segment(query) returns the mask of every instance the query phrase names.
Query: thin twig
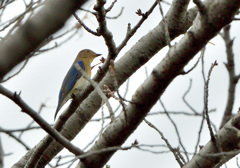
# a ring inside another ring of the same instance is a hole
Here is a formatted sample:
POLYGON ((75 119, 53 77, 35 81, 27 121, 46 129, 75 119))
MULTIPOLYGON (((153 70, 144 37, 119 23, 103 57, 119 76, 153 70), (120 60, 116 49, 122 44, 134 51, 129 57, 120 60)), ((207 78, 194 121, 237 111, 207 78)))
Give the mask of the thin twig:
MULTIPOLYGON (((40 108, 39 108, 38 112, 39 116, 42 110, 44 106, 45 108, 45 104, 41 104, 40 108)), ((34 120, 32 120, 26 127, 26 129, 32 127, 30 126, 34 124, 34 120)), ((19 133, 19 138, 22 136, 25 131, 21 131, 20 135, 19 133)))
POLYGON ((95 141, 99 136, 100 135, 101 135, 103 131, 108 125, 107 125, 103 127, 102 127, 98 134, 83 148, 83 151, 85 151, 89 146, 95 142, 95 141))
POLYGON ((202 114, 202 119, 200 124, 200 128, 199 128, 197 141, 195 146, 194 155, 196 154, 199 148, 200 138, 201 140, 201 135, 203 128, 205 117, 203 112, 202 114))
POLYGON ((236 75, 235 70, 235 63, 233 49, 234 38, 232 39, 231 40, 230 33, 230 25, 224 26, 223 33, 220 34, 223 39, 225 43, 227 59, 227 63, 225 63, 225 66, 227 70, 229 78, 228 95, 227 101, 223 116, 220 126, 221 129, 231 118, 232 116, 232 111, 235 99, 235 96, 236 86, 239 80, 239 76, 236 75))
POLYGON ((189 73, 194 69, 196 68, 199 62, 200 62, 201 56, 197 59, 197 60, 195 64, 194 64, 192 68, 191 67, 188 71, 184 71, 180 74, 185 75, 189 73))
POLYGON ((114 90, 116 90, 119 98, 119 102, 122 106, 123 111, 125 118, 125 124, 129 123, 128 122, 127 117, 127 113, 125 107, 126 106, 123 101, 122 97, 121 97, 117 88, 118 88, 118 82, 116 76, 114 64, 114 60, 112 60, 110 61, 110 65, 109 69, 110 73, 112 76, 114 86, 114 90))
POLYGON ((81 25, 82 25, 83 28, 90 33, 96 36, 100 36, 100 34, 99 33, 92 30, 85 25, 81 20, 75 12, 73 15, 79 23, 81 25))
POLYGON ((190 79, 190 83, 188 88, 184 94, 182 98, 185 104, 197 115, 198 115, 198 112, 190 105, 186 99, 187 94, 189 93, 192 86, 192 79, 190 79))
POLYGON ((205 51, 206 47, 204 47, 201 51, 201 55, 200 58, 201 56, 202 70, 202 75, 204 83, 206 83, 206 79, 204 69, 204 64, 205 66, 204 61, 205 51))
POLYGON ((11 133, 18 132, 28 131, 36 129, 41 129, 41 127, 39 126, 33 126, 31 127, 24 128, 14 129, 5 129, 1 127, 0 128, 0 132, 7 132, 11 133))
POLYGON ((177 154, 176 153, 176 152, 173 147, 172 147, 168 141, 164 136, 162 132, 158 129, 150 122, 148 120, 144 119, 144 120, 146 123, 148 125, 159 133, 161 137, 168 147, 173 154, 175 158, 180 166, 181 167, 184 165, 177 154))
POLYGON ((115 117, 114 118, 114 114, 111 106, 108 100, 108 99, 101 89, 97 83, 90 78, 80 66, 77 62, 76 64, 74 64, 76 68, 91 85, 95 88, 99 95, 106 104, 106 105, 108 108, 110 114, 111 122, 113 122, 115 117))
MULTIPOLYGON (((189 158, 187 154, 187 151, 184 146, 182 142, 180 134, 178 130, 178 128, 176 124, 168 113, 165 107, 165 106, 161 100, 160 98, 159 101, 163 108, 165 113, 173 125, 175 129, 175 131, 177 135, 180 146, 183 148, 184 152, 185 155, 188 161, 189 161, 189 158)), ((182 160, 185 165, 186 161, 184 160, 182 160)), ((182 156, 181 158, 183 158, 182 156)))
POLYGON ((33 118, 48 134, 52 136, 55 140, 66 148, 71 152, 77 155, 83 154, 83 152, 77 147, 73 145, 63 136, 53 128, 39 115, 25 102, 22 99, 19 94, 15 93, 13 93, 5 88, 1 85, 0 86, 0 93, 5 96, 7 97, 18 105, 22 110, 24 112, 33 118))
POLYGON ((133 36, 143 23, 153 11, 154 9, 158 4, 158 1, 160 0, 156 0, 154 3, 147 12, 140 16, 142 16, 142 17, 136 25, 131 29, 130 24, 128 24, 128 26, 127 30, 128 30, 124 39, 120 45, 119 43, 119 47, 118 45, 116 53, 118 53, 125 47, 127 43, 130 39, 133 36))
POLYGON ((19 138, 17 137, 12 133, 8 132, 3 132, 14 139, 18 142, 25 147, 26 150, 29 150, 32 149, 19 138))
POLYGON ((214 67, 218 65, 216 61, 212 64, 212 65, 208 73, 207 82, 206 80, 204 91, 204 111, 206 118, 207 123, 209 131, 210 131, 211 140, 215 143, 216 143, 216 140, 212 129, 210 120, 208 112, 208 105, 209 89, 208 91, 209 87, 209 83, 211 74, 214 67))
POLYGON ((115 16, 106 16, 107 19, 115 19, 119 18, 122 14, 124 9, 124 7, 122 7, 119 13, 120 14, 118 14, 115 16))
MULTIPOLYGON (((118 93, 118 97, 125 101, 126 99, 125 98, 128 92, 129 86, 130 81, 129 83, 130 79, 128 79, 126 84, 126 88, 123 96, 120 95, 119 90, 118 93)), ((118 112, 116 111, 123 105, 121 104, 120 103, 114 111, 114 112, 118 112)))
POLYGON ((106 13, 110 12, 114 6, 116 4, 117 0, 114 0, 110 6, 106 9, 106 13))
MULTIPOLYGON (((204 116, 204 113, 193 114, 193 113, 181 111, 168 111, 168 114, 173 115, 183 115, 191 117, 195 116, 198 117, 202 117, 203 114, 204 116)), ((148 113, 147 117, 148 116, 162 115, 166 115, 165 111, 161 111, 157 112, 152 112, 148 113)), ((103 119, 101 118, 94 118, 96 119, 91 119, 91 121, 96 122, 100 121, 103 119)), ((209 113, 214 112, 216 112, 216 109, 211 109, 213 110, 209 110, 209 113)), ((106 117, 103 118, 105 119, 110 119, 110 116, 106 116, 106 117)))
MULTIPOLYGON (((115 16, 104 16, 108 19, 115 19, 119 18, 122 14, 124 9, 124 7, 122 7, 119 13, 120 14, 118 14, 115 16)), ((95 16, 96 16, 96 12, 86 9, 82 8, 80 8, 80 10, 90 13, 95 16)), ((106 12, 108 9, 110 8, 106 9, 106 12)))
POLYGON ((6 82, 7 81, 19 74, 25 67, 29 60, 29 56, 23 64, 21 68, 15 73, 4 80, 0 81, 0 83, 6 82))
POLYGON ((164 23, 164 28, 165 36, 167 44, 169 47, 170 49, 171 45, 171 42, 170 44, 171 40, 168 29, 168 24, 164 16, 163 10, 161 4, 160 0, 159 0, 159 4, 158 2, 160 11, 162 17, 163 25, 164 23))
POLYGON ((6 1, 7 2, 3 5, 4 0, 2 0, 1 4, 0 9, 5 8, 6 8, 6 6, 10 4, 16 0, 6 1))

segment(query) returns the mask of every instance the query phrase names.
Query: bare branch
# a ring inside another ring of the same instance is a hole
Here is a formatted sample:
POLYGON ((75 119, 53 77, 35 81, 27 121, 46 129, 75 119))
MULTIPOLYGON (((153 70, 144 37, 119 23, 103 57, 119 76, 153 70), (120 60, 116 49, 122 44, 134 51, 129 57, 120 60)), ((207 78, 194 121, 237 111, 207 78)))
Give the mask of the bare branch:
MULTIPOLYGON (((115 64, 117 80, 119 85, 122 85, 126 80, 130 76, 140 67, 152 57, 156 53, 166 45, 165 41, 159 39, 164 39, 162 29, 163 31, 161 22, 155 29, 147 34, 122 57, 115 64), (148 49, 144 51, 146 52, 141 52, 140 48, 144 47, 148 49), (134 59, 142 61, 136 61, 136 64, 130 64, 128 63, 135 62, 134 59), (121 71, 124 69, 126 71, 121 71)), ((100 107, 101 107, 101 103, 97 101, 101 99, 95 92, 91 94, 91 98, 94 98, 95 106, 90 107, 86 105, 83 101, 85 99, 90 100, 85 98, 92 92, 93 88, 90 84, 75 100, 73 100, 67 111, 62 114, 54 127, 58 130, 62 129, 64 123, 64 131, 60 131, 63 134, 71 132, 72 136, 68 138, 70 139, 74 138, 79 131, 83 129, 86 124, 100 107), (67 122, 66 120, 72 115, 72 116, 67 122), (72 113, 77 109, 77 113, 72 113), (81 102, 81 108, 78 108, 81 102), (75 123, 74 126, 70 123, 75 123)), ((187 5, 172 5, 170 11, 166 15, 169 24, 170 36, 173 39, 177 37, 180 34, 186 31, 192 24, 192 22, 198 12, 195 8, 190 10, 188 16, 184 20, 185 25, 177 19, 175 19, 187 13, 187 5), (182 10, 174 10, 179 7, 182 10)), ((46 151, 41 158, 41 166, 44 166, 64 147, 60 145, 55 143, 49 143, 52 137, 47 136, 42 143, 38 145, 39 152, 46 151), (46 150, 46 145, 48 147, 46 150)), ((105 82, 108 86, 112 86, 110 78, 108 74, 101 83, 102 88, 105 82)), ((102 74, 99 74, 93 78, 95 81, 99 81, 99 79, 102 79, 102 74)), ((24 156, 23 160, 27 159, 24 156)), ((180 1, 174 1, 177 3, 180 1)))
POLYGON ((47 1, 44 7, 34 16, 25 23, 12 35, 7 39, 0 46, 0 51, 1 55, 0 56, 0 80, 4 79, 3 78, 11 69, 22 61, 26 59, 26 56, 37 48, 43 41, 45 39, 62 27, 65 21, 70 17, 73 12, 88 0, 82 0, 78 1, 72 0, 63 0, 60 2, 57 0, 52 1, 47 1), (48 22, 45 21, 48 20, 48 22))
POLYGON ((130 24, 129 22, 128 26, 126 36, 124 40, 122 42, 117 48, 117 53, 119 53, 127 43, 130 39, 136 32, 140 27, 143 23, 148 17, 152 12, 157 5, 158 4, 158 0, 156 0, 149 10, 145 13, 143 14, 141 19, 139 21, 134 27, 134 28, 131 29, 130 24))
POLYGON ((176 152, 176 150, 172 147, 168 141, 164 136, 162 132, 158 129, 151 123, 147 120, 145 118, 144 120, 147 124, 148 125, 151 127, 159 133, 161 137, 164 141, 170 150, 173 154, 175 158, 180 166, 181 167, 184 165, 182 161, 185 161, 180 159, 182 158, 180 157, 179 156, 176 152))
POLYGON ((3 132, 8 135, 12 138, 16 140, 16 142, 17 142, 23 146, 26 150, 30 150, 31 149, 25 142, 24 143, 22 139, 21 141, 21 139, 17 137, 13 134, 9 132, 3 132))
POLYGON ((106 9, 106 13, 110 12, 114 6, 116 4, 117 0, 114 0, 110 6, 106 9))
MULTIPOLYGON (((2 86, 0 84, 0 93, 7 97, 17 104, 22 110, 24 112, 33 118, 42 128, 58 142, 60 143, 65 147, 71 152, 75 154, 75 155, 79 155, 83 153, 80 149, 74 146, 64 137, 60 134, 53 128, 39 115, 30 107, 25 103, 17 93, 13 93, 8 90, 2 86)), ((28 166, 32 166, 33 163, 29 163, 28 166)))
POLYGON ((207 123, 211 138, 211 141, 212 139, 213 143, 216 143, 216 140, 213 132, 211 126, 211 124, 208 112, 208 102, 209 88, 208 90, 209 86, 209 83, 211 74, 214 67, 218 65, 216 61, 212 64, 212 65, 208 73, 207 81, 206 81, 204 89, 204 111, 206 118, 207 123))
POLYGON ((239 143, 239 137, 240 129, 239 131, 240 115, 238 114, 228 122, 226 123, 222 129, 220 129, 216 135, 216 137, 222 137, 217 139, 219 147, 218 146, 218 149, 211 139, 206 145, 202 147, 198 154, 195 155, 187 164, 183 166, 183 168, 202 167, 220 167, 222 163, 223 164, 228 160, 240 153, 240 150, 238 145, 239 143), (217 150, 222 148, 222 151, 217 150), (220 162, 223 161, 224 159, 224 162, 220 162), (211 157, 211 159, 208 158, 211 157))
POLYGON ((106 10, 104 7, 104 6, 106 2, 105 0, 97 0, 97 3, 94 7, 95 12, 96 10, 96 17, 98 21, 99 25, 99 28, 97 29, 98 33, 102 35, 108 48, 109 52, 110 55, 108 57, 106 62, 111 59, 114 59, 116 56, 117 55, 116 50, 116 45, 113 39, 113 35, 112 34, 108 29, 107 27, 106 16, 107 11, 106 10))
POLYGON ((205 71, 204 66, 205 68, 204 60, 205 46, 202 50, 201 58, 202 70, 202 75, 204 83, 206 83, 205 71))
POLYGON ((192 79, 190 79, 190 83, 188 88, 184 94, 182 98, 185 104, 192 110, 194 114, 198 115, 199 113, 190 105, 186 99, 187 94, 189 93, 192 85, 192 79))
POLYGON ((198 136, 197 141, 195 146, 194 155, 196 154, 199 148, 199 146, 201 135, 202 132, 205 119, 204 113, 203 111, 202 118, 199 129, 198 134, 198 136))
POLYGON ((24 69, 28 62, 29 58, 27 59, 26 59, 22 66, 17 72, 5 79, 1 81, 0 82, 1 83, 5 82, 9 80, 17 75, 24 69))
MULTIPOLYGON (((123 96, 120 95, 119 90, 118 93, 119 98, 125 101, 126 101, 125 96, 126 98, 127 92, 128 94, 129 85, 130 81, 129 83, 130 79, 128 79, 126 84, 126 88, 123 96)), ((122 105, 121 102, 120 103, 114 111, 116 112, 122 105)), ((129 101, 127 101, 127 102, 128 102, 129 101)))
POLYGON ((165 34, 165 38, 167 43, 170 48, 171 46, 171 42, 170 44, 171 41, 168 29, 168 24, 164 16, 164 15, 160 1, 159 0, 159 4, 158 2, 159 6, 160 12, 163 19, 162 19, 164 26, 165 34))
MULTIPOLYGON (((178 130, 178 128, 176 124, 172 118, 171 118, 166 109, 162 101, 161 100, 160 98, 159 101, 164 110, 165 113, 172 124, 174 128, 178 138, 178 141, 181 147, 183 148, 185 156, 186 156, 187 160, 188 162, 189 160, 189 158, 187 154, 187 151, 182 142, 180 134, 178 130)), ((186 162, 184 158, 182 156, 181 158, 183 163, 186 164, 186 162)))
POLYGON ((118 15, 110 17, 111 16, 106 16, 107 19, 115 19, 119 18, 122 14, 124 9, 124 7, 122 7, 118 15))
POLYGON ((108 100, 108 99, 101 89, 97 83, 90 78, 80 66, 77 62, 75 65, 76 68, 83 76, 97 91, 99 95, 106 104, 106 105, 108 108, 110 114, 111 122, 113 122, 115 118, 114 115, 112 108, 108 100))
MULTIPOLYGON (((216 32, 220 31, 222 27, 229 23, 232 20, 230 19, 240 7, 240 1, 236 0, 230 2, 230 1, 225 0, 223 1, 217 1, 213 4, 208 6, 208 11, 214 10, 214 12, 211 12, 211 16, 205 24, 203 30, 201 25, 196 22, 192 27, 174 47, 171 47, 169 51, 162 61, 156 66, 149 77, 142 84, 136 91, 132 98, 138 104, 130 104, 126 107, 127 111, 128 118, 128 122, 137 124, 134 126, 131 124, 131 127, 125 126, 124 128, 122 121, 125 116, 122 112, 116 119, 104 132, 104 136, 100 136, 98 140, 95 144, 91 149, 92 151, 110 146, 121 145, 129 136, 136 128, 142 121, 152 107, 163 93, 167 87, 179 73, 183 68, 208 42, 212 38, 216 35, 216 32), (226 8, 216 8, 216 6, 220 6, 222 5, 226 8), (209 26, 213 24, 216 26, 209 26), (109 136, 106 138, 107 134, 109 136)), ((99 155, 95 155, 87 158, 83 165, 99 167, 103 166, 106 162, 106 160, 112 156, 114 152, 109 152, 103 157, 99 155), (98 163, 94 162, 98 158, 98 163)), ((100 84, 104 83, 109 76, 108 74, 100 84)), ((115 65, 116 70, 116 74, 121 71, 117 69, 117 61, 115 65)), ((152 46, 148 46, 153 50, 154 50, 152 46)), ((146 57, 148 56, 145 52, 144 55, 146 57)), ((126 70, 122 73, 126 74, 126 70)), ((83 111, 87 110, 87 107, 86 107, 83 111)), ((132 63, 129 58, 128 61, 132 63)), ((118 67, 123 68, 122 65, 118 67)), ((83 103, 81 107, 83 108, 83 103)))
POLYGON ((200 61, 201 57, 201 55, 193 66, 193 67, 188 70, 189 71, 184 71, 180 74, 185 75, 189 73, 194 69, 195 69, 200 61))
POLYGON ((1 1, 1 4, 0 9, 5 8, 7 8, 5 7, 15 1, 15 0, 6 1, 5 5, 4 3, 3 5, 4 1, 5 0, 1 1))
POLYGON ((85 30, 92 34, 96 36, 100 36, 100 34, 99 33, 92 30, 85 25, 77 15, 75 12, 73 15, 80 24, 80 25, 84 27, 85 30))
POLYGON ((30 131, 36 129, 41 129, 41 127, 39 126, 33 126, 31 127, 24 128, 14 129, 5 129, 1 127, 0 128, 0 132, 7 132, 11 133, 18 132, 30 131))
POLYGON ((229 81, 228 96, 227 104, 225 109, 220 127, 221 129, 225 124, 232 116, 232 111, 234 103, 236 86, 239 80, 239 77, 236 75, 235 70, 235 64, 233 50, 233 45, 234 39, 231 39, 230 36, 230 25, 228 25, 224 27, 222 37, 225 43, 227 58, 227 63, 225 63, 225 65, 227 69, 229 77, 229 81))

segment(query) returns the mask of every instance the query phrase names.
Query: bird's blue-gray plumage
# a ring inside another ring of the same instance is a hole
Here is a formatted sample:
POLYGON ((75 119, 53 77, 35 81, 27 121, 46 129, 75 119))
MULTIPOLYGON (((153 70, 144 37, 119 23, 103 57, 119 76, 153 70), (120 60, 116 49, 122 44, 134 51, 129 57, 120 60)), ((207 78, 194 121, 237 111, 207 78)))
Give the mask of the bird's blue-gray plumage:
POLYGON ((92 51, 88 49, 86 49, 81 51, 80 51, 77 56, 69 70, 64 79, 59 93, 59 97, 58 104, 55 114, 54 119, 56 118, 58 112, 61 108, 68 100, 72 98, 72 94, 74 94, 74 95, 79 93, 79 91, 83 89, 87 83, 85 78, 79 73, 75 66, 76 63, 80 64, 79 65, 85 72, 90 78, 91 76, 91 67, 90 65, 94 58, 102 54, 97 54, 92 51))
MULTIPOLYGON (((64 97, 68 94, 76 83, 78 79, 82 76, 78 71, 74 65, 72 65, 67 74, 65 77, 60 90, 59 97, 58 105, 56 111, 58 111, 60 106, 60 103, 64 97)), ((77 62, 84 71, 85 69, 85 67, 83 61, 81 61, 81 60, 77 62)))

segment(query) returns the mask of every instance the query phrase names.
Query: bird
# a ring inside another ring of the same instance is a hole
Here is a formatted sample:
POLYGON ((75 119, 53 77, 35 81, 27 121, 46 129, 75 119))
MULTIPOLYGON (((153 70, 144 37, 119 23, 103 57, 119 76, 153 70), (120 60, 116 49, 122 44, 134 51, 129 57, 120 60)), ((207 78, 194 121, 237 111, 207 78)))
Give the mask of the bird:
POLYGON ((84 87, 87 83, 85 78, 79 73, 75 66, 76 63, 78 63, 80 67, 84 70, 89 77, 91 77, 91 63, 94 59, 95 58, 101 55, 102 54, 97 54, 89 49, 83 49, 85 50, 81 50, 78 54, 72 65, 66 75, 62 83, 61 88, 59 94, 58 103, 54 117, 54 121, 59 111, 66 102, 70 99, 71 99, 73 94, 75 95, 79 93, 84 87))

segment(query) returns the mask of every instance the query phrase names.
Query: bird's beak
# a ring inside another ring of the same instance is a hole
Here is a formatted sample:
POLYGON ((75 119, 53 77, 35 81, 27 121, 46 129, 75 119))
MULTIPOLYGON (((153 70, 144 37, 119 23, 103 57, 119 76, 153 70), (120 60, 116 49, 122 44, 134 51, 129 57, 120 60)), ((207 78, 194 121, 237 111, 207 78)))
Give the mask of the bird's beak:
POLYGON ((101 54, 96 54, 96 57, 103 55, 101 54))

